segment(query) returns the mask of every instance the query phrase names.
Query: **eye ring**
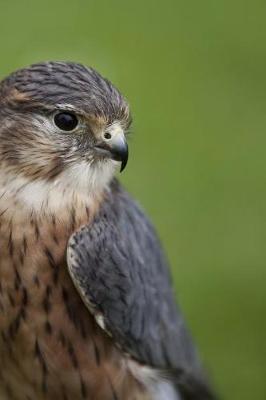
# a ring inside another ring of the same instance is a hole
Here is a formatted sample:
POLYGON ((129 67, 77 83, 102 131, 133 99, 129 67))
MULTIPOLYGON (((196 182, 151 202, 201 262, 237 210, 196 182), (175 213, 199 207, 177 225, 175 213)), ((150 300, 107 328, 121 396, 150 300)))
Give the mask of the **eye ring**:
POLYGON ((54 122, 57 127, 61 130, 63 131, 70 132, 74 130, 77 126, 79 121, 78 120, 77 116, 72 112, 64 111, 58 111, 54 116, 54 122))

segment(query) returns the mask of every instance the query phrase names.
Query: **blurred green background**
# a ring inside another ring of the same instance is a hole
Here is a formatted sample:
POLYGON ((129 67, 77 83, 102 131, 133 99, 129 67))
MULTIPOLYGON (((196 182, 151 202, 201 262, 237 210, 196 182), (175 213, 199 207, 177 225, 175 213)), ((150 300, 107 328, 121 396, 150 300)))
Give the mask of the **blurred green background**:
POLYGON ((221 398, 239 400, 266 399, 266 272, 265 265, 266 245, 266 136, 265 132, 266 124, 266 3, 262 1, 243 2, 239 0, 165 1, 139 1, 127 2, 122 0, 82 1, 1 1, 0 44, 1 55, 0 70, 1 78, 18 67, 42 60, 74 60, 93 66, 115 83, 130 101, 134 117, 133 133, 130 145, 130 162, 122 178, 123 182, 146 209, 158 229, 172 266, 177 296, 221 398))

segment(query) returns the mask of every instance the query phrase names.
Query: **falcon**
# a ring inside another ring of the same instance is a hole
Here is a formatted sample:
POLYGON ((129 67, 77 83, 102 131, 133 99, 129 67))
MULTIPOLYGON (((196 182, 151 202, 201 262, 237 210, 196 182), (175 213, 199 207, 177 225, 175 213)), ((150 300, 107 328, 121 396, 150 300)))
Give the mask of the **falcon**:
POLYGON ((125 99, 115 87, 92 68, 69 62, 44 62, 19 70, 3 80, 0 85, 0 358, 0 400, 201 400, 214 399, 194 346, 181 314, 175 303, 167 263, 154 229, 142 210, 114 177, 117 168, 125 169, 128 157, 127 134, 131 121, 129 107, 125 99))

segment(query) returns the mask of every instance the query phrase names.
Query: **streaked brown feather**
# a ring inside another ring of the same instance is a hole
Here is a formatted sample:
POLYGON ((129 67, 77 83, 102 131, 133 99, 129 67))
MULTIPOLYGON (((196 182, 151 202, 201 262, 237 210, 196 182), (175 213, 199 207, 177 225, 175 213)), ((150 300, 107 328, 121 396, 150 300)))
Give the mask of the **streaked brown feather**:
MULTIPOLYGON (((124 356, 114 345, 111 339, 97 326, 80 299, 67 273, 65 257, 66 244, 71 233, 88 220, 86 205, 76 211, 75 222, 65 210, 55 217, 43 216, 39 218, 21 211, 16 213, 16 218, 9 213, 4 213, 0 219, 1 225, 1 248, 0 271, 1 290, 0 299, 2 310, 0 314, 0 327, 2 343, 0 347, 2 369, 0 379, 0 392, 2 400, 23 400, 27 398, 37 400, 48 399, 88 399, 99 400, 146 399, 145 391, 130 373, 124 356)), ((0 201, 0 209, 4 208, 4 203, 0 201)))

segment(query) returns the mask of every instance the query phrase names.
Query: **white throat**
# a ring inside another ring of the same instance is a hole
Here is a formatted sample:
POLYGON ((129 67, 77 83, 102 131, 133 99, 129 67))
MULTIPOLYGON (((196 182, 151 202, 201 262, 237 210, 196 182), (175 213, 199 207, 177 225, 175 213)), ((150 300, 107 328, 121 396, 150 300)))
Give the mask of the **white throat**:
POLYGON ((114 175, 117 163, 109 159, 107 162, 99 163, 95 166, 89 165, 85 162, 70 166, 53 181, 50 182, 42 179, 33 180, 29 177, 25 177, 21 175, 16 176, 10 173, 5 173, 3 169, 0 173, 0 212, 3 207, 3 202, 7 207, 15 200, 19 207, 27 208, 30 212, 43 213, 56 213, 61 209, 69 206, 76 202, 83 202, 87 204, 91 204, 100 197, 103 191, 107 188, 110 181, 114 175))

